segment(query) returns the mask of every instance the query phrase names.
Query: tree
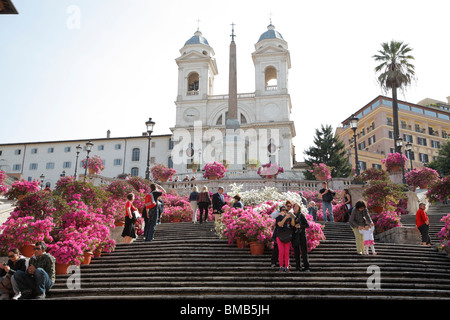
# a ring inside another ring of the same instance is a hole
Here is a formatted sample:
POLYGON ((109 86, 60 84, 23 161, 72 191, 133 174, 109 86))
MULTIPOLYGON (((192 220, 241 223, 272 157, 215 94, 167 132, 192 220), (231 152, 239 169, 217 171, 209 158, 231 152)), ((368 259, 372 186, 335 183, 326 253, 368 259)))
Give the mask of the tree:
MULTIPOLYGON (((331 177, 346 177, 350 176, 352 169, 345 148, 343 141, 333 134, 331 125, 321 125, 321 130, 317 129, 315 131, 314 144, 316 144, 303 152, 309 157, 305 158, 305 162, 312 170, 312 163, 323 163, 333 168, 331 171, 331 177)), ((314 175, 307 170, 305 172, 305 178, 309 180, 315 180, 314 175)))
MULTIPOLYGON (((412 50, 409 45, 402 42, 392 40, 390 43, 381 43, 382 50, 379 50, 377 54, 373 56, 376 62, 381 62, 381 65, 376 66, 375 71, 380 73, 377 79, 380 85, 386 92, 392 90, 393 108, 394 139, 400 138, 399 130, 397 90, 398 88, 403 89, 410 85, 415 75, 414 66, 409 62, 415 58, 409 54, 412 50)), ((395 151, 401 153, 401 147, 395 146, 395 151)))
POLYGON ((450 140, 447 140, 446 142, 442 144, 439 150, 438 156, 436 160, 426 165, 426 166, 431 168, 437 171, 441 177, 445 176, 450 175, 450 140))

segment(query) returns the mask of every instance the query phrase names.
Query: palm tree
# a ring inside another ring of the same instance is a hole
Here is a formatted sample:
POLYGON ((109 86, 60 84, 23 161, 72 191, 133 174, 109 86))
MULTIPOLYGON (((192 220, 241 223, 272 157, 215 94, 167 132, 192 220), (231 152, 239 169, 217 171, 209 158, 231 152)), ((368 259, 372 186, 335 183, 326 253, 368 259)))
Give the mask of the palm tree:
MULTIPOLYGON (((377 52, 380 53, 373 56, 376 62, 380 62, 382 63, 375 68, 375 71, 380 73, 377 79, 381 86, 386 92, 390 90, 392 91, 393 104, 393 115, 394 135, 394 139, 400 138, 398 118, 398 112, 397 89, 400 88, 402 89, 411 84, 411 83, 415 75, 414 66, 409 62, 415 58, 409 53, 413 50, 409 46, 409 44, 392 40, 390 43, 381 43, 382 49, 377 52)), ((395 151, 401 153, 401 147, 395 146, 395 151)))

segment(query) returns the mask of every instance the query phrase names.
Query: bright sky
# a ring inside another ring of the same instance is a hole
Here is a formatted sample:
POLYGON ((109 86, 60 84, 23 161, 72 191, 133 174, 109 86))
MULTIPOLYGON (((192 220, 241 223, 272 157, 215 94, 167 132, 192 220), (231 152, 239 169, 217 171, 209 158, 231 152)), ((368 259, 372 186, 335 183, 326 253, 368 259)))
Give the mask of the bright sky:
POLYGON ((175 60, 184 44, 196 31, 198 18, 203 35, 214 49, 219 72, 215 80, 215 94, 228 94, 228 63, 231 23, 235 23, 239 93, 254 92, 254 67, 251 56, 260 35, 265 32, 271 15, 273 24, 288 43, 292 64, 289 74, 289 88, 297 136, 294 140, 298 162, 303 160, 303 151, 313 144, 315 129, 326 123, 336 128, 342 121, 383 92, 376 82, 373 57, 381 47, 380 43, 396 40, 411 44, 418 81, 398 98, 415 104, 426 97, 444 101, 450 94, 450 49, 449 32, 450 2, 446 0, 380 0, 376 1, 324 0, 320 1, 212 0, 181 1, 123 0, 13 0, 20 15, 0 15, 0 143, 6 143, 99 138, 106 137, 106 131, 111 130, 112 137, 135 136, 145 131, 145 122, 151 116, 156 123, 154 134, 169 134, 175 123, 175 102, 177 91, 177 67, 175 60))

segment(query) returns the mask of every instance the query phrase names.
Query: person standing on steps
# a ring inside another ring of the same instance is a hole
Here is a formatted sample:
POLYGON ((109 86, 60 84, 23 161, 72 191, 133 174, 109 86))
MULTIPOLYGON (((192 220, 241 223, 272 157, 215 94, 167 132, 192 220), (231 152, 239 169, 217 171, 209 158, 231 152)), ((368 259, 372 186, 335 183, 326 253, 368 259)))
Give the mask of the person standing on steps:
POLYGON ((136 219, 133 212, 139 210, 131 203, 135 200, 135 195, 131 193, 127 195, 127 200, 125 206, 125 224, 124 228, 122 232, 122 236, 124 239, 124 243, 131 243, 133 239, 137 238, 136 237, 135 226, 136 219))
POLYGON ((207 186, 203 186, 202 190, 197 196, 197 202, 198 204, 200 217, 199 218, 199 223, 202 224, 203 220, 203 216, 204 218, 205 224, 208 218, 208 213, 209 207, 211 204, 211 200, 207 186))
POLYGON ((219 187, 217 193, 213 194, 212 200, 213 212, 214 216, 215 214, 215 222, 223 212, 222 208, 226 203, 224 199, 223 193, 224 189, 223 187, 219 187))
POLYGON ((416 226, 421 234, 422 242, 423 246, 431 246, 431 239, 429 235, 429 219, 427 214, 425 211, 426 206, 425 203, 419 203, 419 208, 416 213, 416 226))
MULTIPOLYGON (((279 252, 277 240, 277 232, 279 228, 275 220, 275 223, 274 230, 272 235, 273 245, 271 261, 271 267, 276 267, 277 262, 279 258, 279 252)), ((293 203, 289 200, 287 200, 284 206, 280 206, 280 210, 272 212, 271 217, 272 219, 276 219, 280 214, 281 210, 281 208, 286 208, 287 211, 291 210, 293 203)))
POLYGON ((294 251, 294 255, 296 263, 296 271, 302 271, 300 257, 300 253, 303 261, 303 271, 309 272, 310 270, 307 248, 307 243, 306 228, 309 228, 309 224, 305 216, 301 211, 301 206, 297 203, 293 203, 293 210, 295 225, 295 231, 293 235, 292 244, 294 251))
POLYGON ((336 193, 335 192, 335 191, 328 188, 327 186, 327 182, 323 181, 325 182, 322 182, 322 189, 319 190, 319 193, 322 199, 322 201, 323 221, 326 222, 327 220, 327 209, 330 216, 330 222, 334 222, 333 211, 332 202, 336 193))
POLYGON ((167 192, 160 186, 157 187, 153 182, 150 186, 151 191, 149 195, 148 193, 145 198, 145 205, 146 211, 144 215, 144 219, 145 223, 144 233, 145 241, 149 242, 153 241, 160 209, 160 205, 159 204, 158 199, 161 195, 167 192), (157 191, 158 188, 161 191, 157 191))
POLYGON ((294 216, 291 210, 288 212, 287 208, 283 206, 280 209, 280 215, 276 218, 275 222, 278 226, 277 235, 277 242, 279 254, 279 263, 280 267, 279 272, 289 272, 289 254, 291 243, 291 239, 288 240, 288 242, 282 241, 281 236, 282 233, 286 232, 295 226, 294 216))
POLYGON ((344 189, 344 197, 343 202, 342 202, 345 208, 344 215, 344 221, 342 222, 348 222, 350 215, 352 207, 351 200, 352 202, 351 196, 348 189, 344 189))
POLYGON ((363 235, 358 231, 363 229, 367 225, 374 226, 372 219, 371 219, 367 209, 366 203, 362 200, 356 202, 355 206, 352 210, 349 220, 349 224, 351 227, 354 233, 356 245, 356 251, 360 254, 364 254, 364 244, 363 235))
POLYGON ((198 205, 197 201, 198 191, 198 187, 196 186, 194 186, 191 193, 190 192, 189 199, 190 205, 193 211, 193 214, 192 221, 194 224, 197 223, 197 215, 198 205))

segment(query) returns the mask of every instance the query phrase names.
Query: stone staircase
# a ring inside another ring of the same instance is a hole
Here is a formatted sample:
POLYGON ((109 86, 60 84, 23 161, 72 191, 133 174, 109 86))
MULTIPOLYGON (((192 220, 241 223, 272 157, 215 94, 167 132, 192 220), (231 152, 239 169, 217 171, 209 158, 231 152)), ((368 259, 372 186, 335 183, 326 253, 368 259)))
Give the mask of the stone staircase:
MULTIPOLYGON (((169 223, 159 225, 153 242, 147 243, 139 239, 131 244, 118 244, 115 251, 93 259, 90 265, 81 265, 81 285, 79 289, 69 289, 67 285, 69 275, 59 275, 47 298, 54 300, 75 300, 154 299, 191 301, 255 299, 274 300, 299 299, 369 299, 422 300, 450 299, 450 258, 432 248, 415 245, 376 243, 377 255, 361 256, 356 253, 352 232, 347 223, 326 223, 324 231, 327 239, 309 254, 311 273, 300 272, 280 273, 277 268, 270 268, 271 251, 267 249, 263 255, 252 256, 248 248, 241 249, 217 238, 213 231, 213 223, 200 224, 184 223, 169 223), (368 278, 373 276, 370 266, 379 266, 380 289, 373 289, 373 280, 368 284, 368 278)), ((295 260, 291 256, 291 265, 295 260)))

